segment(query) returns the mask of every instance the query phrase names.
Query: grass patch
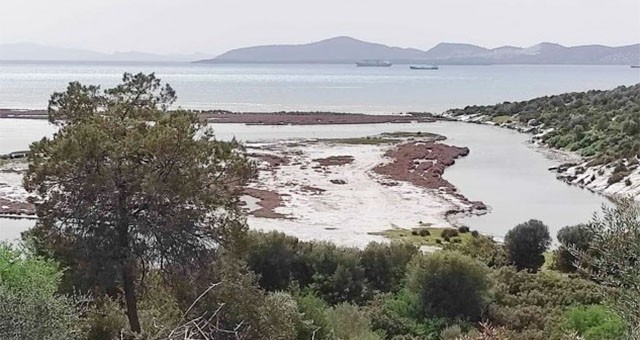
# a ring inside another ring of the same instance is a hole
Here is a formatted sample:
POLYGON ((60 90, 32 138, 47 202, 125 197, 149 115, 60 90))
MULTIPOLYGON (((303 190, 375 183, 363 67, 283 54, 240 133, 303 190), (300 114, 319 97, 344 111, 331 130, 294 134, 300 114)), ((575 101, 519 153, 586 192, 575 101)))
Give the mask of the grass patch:
POLYGON ((421 227, 421 228, 406 229, 398 228, 391 229, 380 232, 373 232, 368 234, 382 236, 394 241, 408 242, 417 246, 441 246, 445 244, 459 243, 463 243, 467 242, 473 238, 471 232, 460 233, 456 236, 449 237, 449 241, 446 241, 442 233, 446 230, 459 230, 452 228, 421 227), (424 235, 426 230, 430 234, 424 235), (439 244, 437 240, 441 240, 439 244))

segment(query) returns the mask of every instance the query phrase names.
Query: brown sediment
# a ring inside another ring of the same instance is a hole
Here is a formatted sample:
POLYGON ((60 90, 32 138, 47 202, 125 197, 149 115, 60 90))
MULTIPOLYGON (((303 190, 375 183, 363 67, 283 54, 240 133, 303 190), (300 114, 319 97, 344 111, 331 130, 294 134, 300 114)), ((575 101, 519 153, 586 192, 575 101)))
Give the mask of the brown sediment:
POLYGON ((206 111, 199 114, 213 123, 242 123, 250 125, 313 125, 336 124, 362 124, 395 123, 428 122, 435 122, 434 118, 428 115, 393 115, 389 114, 381 115, 353 114, 322 112, 285 112, 263 113, 235 113, 227 111, 206 111))
POLYGON ((4 198, 0 198, 0 215, 35 215, 35 206, 32 204, 27 202, 10 200, 4 198))
MULTIPOLYGON (((476 201, 470 201, 456 190, 454 186, 442 177, 445 169, 455 163, 455 159, 469 155, 469 148, 453 146, 432 142, 411 142, 396 146, 395 148, 387 152, 386 156, 394 160, 390 163, 377 166, 373 169, 375 173, 382 175, 392 180, 408 182, 418 186, 430 189, 438 189, 459 199, 470 206, 470 210, 486 210, 484 203, 476 201)), ((463 210, 451 210, 448 214, 463 212, 463 210)))
POLYGON ((276 192, 267 190, 252 188, 244 188, 244 193, 249 196, 253 197, 259 200, 257 203, 261 208, 248 213, 256 217, 279 219, 282 218, 287 218, 287 216, 283 214, 275 212, 275 209, 284 205, 282 197, 284 196, 276 192))
POLYGON ((311 160, 314 162, 317 162, 320 166, 324 167, 333 166, 338 166, 345 165, 353 163, 354 159, 354 157, 349 155, 343 155, 339 156, 332 156, 325 158, 319 158, 311 160))
POLYGON ((318 195, 323 193, 327 191, 325 189, 319 188, 309 185, 304 185, 299 189, 303 192, 307 192, 312 194, 313 195, 318 195))
MULTIPOLYGON (((312 125, 335 124, 366 124, 389 123, 433 122, 436 120, 429 114, 422 113, 414 114, 387 114, 381 115, 355 114, 324 112, 279 112, 261 113, 249 112, 239 113, 221 110, 211 110, 209 111, 196 111, 202 119, 206 119, 213 123, 241 123, 251 125, 312 125)), ((47 110, 28 110, 0 109, 0 118, 43 119, 47 118, 47 110)))

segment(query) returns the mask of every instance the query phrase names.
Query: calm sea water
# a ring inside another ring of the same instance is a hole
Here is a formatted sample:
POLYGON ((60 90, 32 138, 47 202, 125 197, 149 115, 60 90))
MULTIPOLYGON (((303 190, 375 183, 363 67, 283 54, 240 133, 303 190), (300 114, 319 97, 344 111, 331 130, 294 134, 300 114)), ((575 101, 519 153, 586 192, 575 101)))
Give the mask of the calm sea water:
MULTIPOLYGON (((532 218, 539 219, 548 224, 553 235, 563 226, 586 222, 607 200, 603 197, 556 180, 553 173, 546 170, 559 162, 532 148, 527 142, 528 136, 510 130, 487 126, 454 122, 438 122, 435 123, 310 126, 247 126, 240 124, 218 124, 213 126, 219 139, 228 139, 235 137, 243 141, 268 140, 302 138, 343 138, 369 136, 384 132, 403 131, 426 131, 446 135, 450 144, 470 147, 470 155, 457 161, 455 165, 447 169, 444 177, 456 185, 462 193, 472 200, 482 200, 491 207, 492 212, 484 216, 463 218, 462 222, 484 233, 500 236, 517 224, 532 218)), ((0 120, 0 153, 27 148, 31 141, 53 133, 54 129, 44 121, 24 120, 0 120)), ((0 239, 15 239, 21 231, 32 225, 33 221, 0 220, 0 239)))
POLYGON ((77 80, 83 83, 112 86, 118 83, 123 72, 155 72, 161 78, 172 85, 179 95, 178 104, 185 108, 198 109, 222 109, 242 111, 319 110, 374 113, 418 111, 440 112, 450 108, 476 104, 492 104, 504 101, 526 100, 537 96, 592 89, 606 89, 640 82, 640 70, 622 66, 533 66, 523 65, 501 66, 442 66, 436 71, 422 71, 410 70, 407 65, 395 65, 389 68, 358 68, 352 65, 209 65, 185 63, 41 63, 0 62, 0 108, 37 109, 45 108, 51 92, 63 90, 68 82, 77 80))

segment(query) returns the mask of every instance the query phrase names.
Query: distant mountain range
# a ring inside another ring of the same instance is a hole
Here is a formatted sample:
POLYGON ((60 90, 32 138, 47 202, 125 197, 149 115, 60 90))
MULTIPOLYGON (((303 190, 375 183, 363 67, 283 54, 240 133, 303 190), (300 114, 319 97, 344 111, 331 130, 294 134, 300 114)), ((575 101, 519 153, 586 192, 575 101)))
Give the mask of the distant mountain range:
POLYGON ((0 60, 9 61, 113 61, 131 61, 158 62, 181 61, 191 61, 213 57, 210 55, 201 53, 164 55, 133 51, 126 52, 104 53, 89 50, 77 49, 54 47, 29 43, 17 43, 13 44, 0 44, 0 60))
POLYGON ((413 48, 402 48, 367 42, 349 37, 337 37, 308 44, 294 45, 274 45, 250 47, 231 50, 214 58, 210 55, 200 53, 164 55, 133 51, 126 52, 104 53, 89 50, 54 47, 30 43, 0 44, 0 60, 33 61, 114 61, 167 62, 172 61, 210 63, 322 63, 345 64, 368 59, 387 60, 396 64, 422 63, 427 64, 563 64, 636 65, 640 64, 640 44, 616 47, 610 47, 599 45, 590 45, 567 47, 552 43, 543 43, 527 48, 508 46, 490 49, 470 44, 450 43, 441 43, 426 51, 413 48))
POLYGON ((307 44, 295 45, 274 45, 250 47, 232 50, 212 59, 199 60, 203 63, 353 63, 358 60, 371 59, 387 60, 397 64, 422 63, 437 64, 574 64, 623 65, 640 64, 640 44, 616 47, 597 45, 590 45, 567 47, 553 43, 543 43, 526 48, 507 46, 490 49, 470 44, 448 43, 441 43, 426 51, 412 48, 401 48, 363 41, 349 37, 338 37, 307 44))

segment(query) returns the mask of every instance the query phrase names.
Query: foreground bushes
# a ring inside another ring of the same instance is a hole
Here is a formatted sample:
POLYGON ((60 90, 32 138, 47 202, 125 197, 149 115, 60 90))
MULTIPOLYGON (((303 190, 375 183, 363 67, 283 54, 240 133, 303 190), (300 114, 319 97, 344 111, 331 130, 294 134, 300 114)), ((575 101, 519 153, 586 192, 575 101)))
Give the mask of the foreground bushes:
POLYGON ((20 250, 4 244, 0 244, 0 339, 35 339, 56 340, 81 339, 84 334, 80 321, 79 308, 83 306, 73 299, 56 293, 62 276, 62 272, 54 261, 44 259, 33 255, 30 251, 20 250))
POLYGON ((407 263, 417 254, 417 247, 408 244, 396 243, 389 245, 371 243, 363 250, 339 247, 333 244, 321 242, 303 242, 281 233, 272 232, 266 234, 252 233, 247 252, 247 263, 249 268, 259 276, 258 283, 265 289, 273 291, 287 289, 293 284, 312 291, 327 302, 333 304, 342 302, 363 303, 378 292, 392 292, 400 289, 405 275, 407 263))

